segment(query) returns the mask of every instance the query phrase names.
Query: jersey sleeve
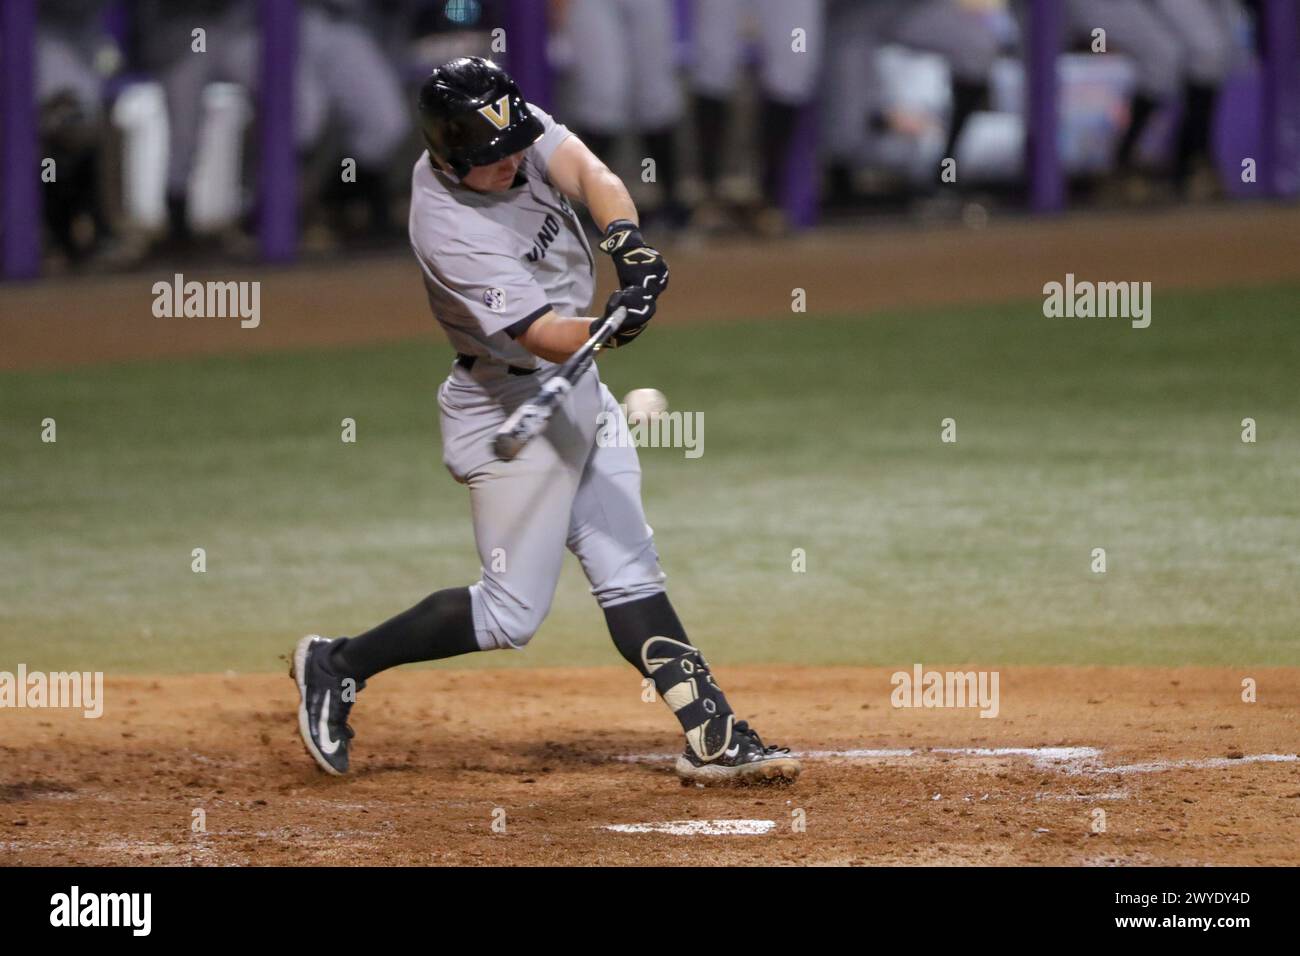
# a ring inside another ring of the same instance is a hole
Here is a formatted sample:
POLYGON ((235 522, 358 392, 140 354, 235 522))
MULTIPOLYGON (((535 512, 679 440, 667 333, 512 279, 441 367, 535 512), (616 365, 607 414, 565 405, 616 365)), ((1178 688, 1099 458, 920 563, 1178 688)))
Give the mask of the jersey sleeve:
POLYGON ((528 104, 528 109, 543 125, 543 134, 528 150, 526 160, 534 169, 537 175, 548 182, 547 169, 551 157, 560 144, 572 134, 566 126, 555 121, 551 115, 533 104, 528 104))
POLYGON ((422 266, 439 291, 435 309, 444 309, 477 324, 486 337, 505 331, 514 339, 534 321, 552 308, 545 292, 523 265, 491 236, 466 235, 449 241, 435 251, 417 246, 416 251, 422 266))

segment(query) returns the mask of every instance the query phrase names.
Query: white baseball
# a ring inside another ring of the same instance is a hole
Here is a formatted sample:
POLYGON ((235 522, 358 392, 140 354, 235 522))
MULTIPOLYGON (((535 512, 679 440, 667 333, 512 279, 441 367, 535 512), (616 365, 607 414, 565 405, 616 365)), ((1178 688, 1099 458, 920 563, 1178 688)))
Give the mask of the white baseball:
POLYGON ((668 402, 663 393, 653 388, 639 388, 631 391, 625 396, 623 401, 629 425, 635 425, 642 421, 649 423, 668 410, 668 402))

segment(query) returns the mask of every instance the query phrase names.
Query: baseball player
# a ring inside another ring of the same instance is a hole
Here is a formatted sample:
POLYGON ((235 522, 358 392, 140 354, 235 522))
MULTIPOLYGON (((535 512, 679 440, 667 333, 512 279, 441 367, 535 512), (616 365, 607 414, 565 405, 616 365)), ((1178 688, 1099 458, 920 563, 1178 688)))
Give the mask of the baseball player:
POLYGON ((1184 189, 1195 168, 1209 152, 1213 118, 1219 91, 1237 60, 1233 24, 1246 14, 1237 0, 1070 0, 1066 5, 1067 30, 1071 40, 1084 41, 1096 27, 1104 29, 1112 49, 1129 54, 1137 70, 1137 82, 1131 105, 1131 120, 1117 147, 1114 161, 1121 175, 1134 172, 1138 143, 1159 106, 1183 93, 1184 108, 1176 135, 1173 176, 1175 185, 1184 189))
POLYGON ((939 54, 947 62, 951 75, 952 110, 943 157, 955 157, 958 141, 970 118, 987 103, 990 76, 999 53, 999 43, 987 14, 998 5, 988 0, 833 0, 828 11, 828 57, 830 86, 837 91, 841 108, 822 117, 827 150, 835 163, 850 166, 865 152, 869 127, 881 121, 876 103, 880 83, 874 76, 876 53, 880 45, 894 43, 939 54))
MULTIPOLYGON (((387 169, 409 131, 399 76, 358 17, 364 5, 355 0, 308 0, 298 11, 298 56, 294 92, 295 140, 301 152, 320 139, 333 115, 340 120, 346 154, 357 161, 357 185, 369 203, 375 231, 382 232, 388 212, 387 169)), ((203 90, 214 81, 234 82, 250 90, 257 88, 261 37, 256 28, 256 4, 248 0, 200 0, 184 5, 156 0, 137 0, 136 19, 151 26, 142 33, 145 61, 158 71, 167 96, 170 138, 167 186, 171 239, 188 240, 187 188, 199 146, 203 90), (198 25, 206 30, 205 53, 193 53, 190 32, 198 25)))
POLYGON ((611 157, 618 137, 630 131, 636 132, 645 157, 653 158, 662 202, 650 215, 670 228, 683 224, 686 215, 680 202, 676 131, 685 107, 675 68, 673 36, 673 10, 671 0, 567 0, 554 4, 558 30, 566 37, 572 49, 580 51, 566 71, 564 106, 566 115, 578 135, 600 159, 611 157))
POLYGON ((511 461, 498 460, 490 447, 495 432, 605 320, 586 314, 594 289, 595 261, 573 203, 585 204, 604 237, 599 249, 612 257, 622 287, 606 303, 604 317, 625 306, 628 319, 606 347, 627 347, 643 332, 668 281, 664 257, 644 241, 627 188, 578 138, 537 107, 528 105, 512 79, 489 59, 459 58, 435 70, 419 91, 419 116, 427 148, 413 170, 410 235, 432 310, 458 352, 439 394, 444 464, 468 489, 482 576, 473 585, 436 591, 415 606, 359 636, 329 640, 309 634, 295 648, 291 670, 300 692, 299 728, 307 750, 325 772, 345 773, 353 733, 346 723, 356 693, 371 675, 400 664, 526 645, 548 613, 566 548, 577 554, 619 652, 653 684, 681 723, 687 742, 675 768, 684 781, 705 784, 793 780, 801 769, 787 749, 765 745, 745 721, 737 720, 702 655, 690 642, 664 590, 664 577, 640 501, 640 468, 635 448, 597 445, 598 415, 622 415, 593 365, 577 379, 544 432, 511 461))
POLYGON ((101 118, 104 78, 96 67, 96 54, 109 45, 100 23, 105 0, 47 0, 39 7, 35 46, 36 99, 40 108, 41 156, 55 160, 58 178, 44 187, 43 212, 52 237, 74 265, 93 252, 112 235, 102 196, 99 123, 101 118), (81 218, 94 223, 90 243, 79 240, 76 225, 81 218))
POLYGON ((780 235, 786 227, 779 205, 787 166, 787 157, 801 111, 814 95, 822 65, 824 0, 698 0, 693 4, 694 60, 692 75, 695 126, 701 174, 707 197, 699 211, 698 222, 707 226, 719 219, 718 184, 727 139, 735 110, 731 100, 743 77, 746 25, 751 23, 757 33, 761 64, 759 78, 761 97, 758 134, 760 153, 760 206, 751 217, 760 234, 780 235), (801 31, 803 43, 795 44, 796 31, 801 31))

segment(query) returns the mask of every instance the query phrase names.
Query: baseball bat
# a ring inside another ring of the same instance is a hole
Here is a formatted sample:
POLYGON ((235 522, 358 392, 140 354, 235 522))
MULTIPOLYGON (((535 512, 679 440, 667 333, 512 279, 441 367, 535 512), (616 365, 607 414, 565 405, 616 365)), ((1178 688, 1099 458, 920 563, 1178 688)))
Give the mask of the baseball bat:
POLYGON ((493 451, 500 460, 513 460, 527 443, 543 431, 560 400, 570 391, 577 380, 591 364, 600 348, 622 327, 627 315, 626 308, 621 306, 614 311, 588 340, 564 362, 556 373, 545 382, 534 398, 520 406, 498 430, 493 439, 493 451))

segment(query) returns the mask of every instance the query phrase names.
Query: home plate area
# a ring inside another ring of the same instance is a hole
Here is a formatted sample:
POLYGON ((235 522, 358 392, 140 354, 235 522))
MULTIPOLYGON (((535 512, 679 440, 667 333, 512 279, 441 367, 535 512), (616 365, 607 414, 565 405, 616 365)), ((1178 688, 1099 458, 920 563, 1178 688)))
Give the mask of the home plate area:
MULTIPOLYGON (((823 762, 844 762, 870 764, 881 767, 928 761, 935 764, 951 764, 955 757, 986 764, 982 769, 995 769, 1010 758, 1029 762, 1031 766, 1068 776, 1113 781, 1130 775, 1160 773, 1165 771, 1217 769, 1255 764, 1283 764, 1300 762, 1300 755, 1293 753, 1244 754, 1225 757, 1169 759, 1108 765, 1102 748, 1085 746, 1000 747, 867 748, 792 752, 810 766, 823 762)), ((694 837, 761 836, 771 834, 779 824, 777 820, 753 819, 702 819, 636 823, 606 824, 602 829, 617 833, 694 837)), ((1098 802, 1128 800, 1132 795, 1128 789, 1111 789, 1097 792, 1035 793, 1035 800, 1098 802)), ((671 754, 639 754, 616 757, 619 762, 655 764, 673 759, 671 754)), ((796 809, 788 826, 794 832, 806 832, 806 812, 796 809)), ((988 792, 978 797, 966 793, 957 797, 963 803, 989 800, 988 792)), ((1104 833, 1104 815, 1093 817, 1094 833, 1104 833)), ((940 803, 945 796, 937 791, 928 799, 940 803)), ((1052 833, 1049 827, 1034 828, 1034 834, 1052 833)))
POLYGON ((354 716, 358 732, 351 774, 329 779, 305 756, 295 723, 296 691, 284 675, 163 675, 106 679, 107 709, 98 721, 62 710, 9 710, 0 749, 0 857, 17 864, 410 865, 1259 865, 1300 865, 1300 762, 1297 758, 1300 670, 1253 668, 1259 703, 1243 702, 1236 668, 1007 668, 1002 672, 1000 713, 994 720, 963 711, 890 708, 890 669, 745 664, 720 671, 726 687, 767 741, 787 745, 804 760, 803 775, 791 785, 720 788, 681 787, 672 769, 679 737, 660 702, 643 702, 625 667, 399 671, 378 676, 354 716))

